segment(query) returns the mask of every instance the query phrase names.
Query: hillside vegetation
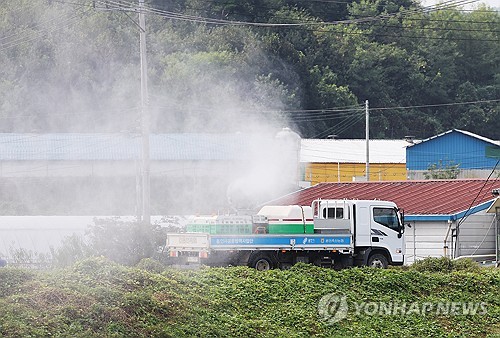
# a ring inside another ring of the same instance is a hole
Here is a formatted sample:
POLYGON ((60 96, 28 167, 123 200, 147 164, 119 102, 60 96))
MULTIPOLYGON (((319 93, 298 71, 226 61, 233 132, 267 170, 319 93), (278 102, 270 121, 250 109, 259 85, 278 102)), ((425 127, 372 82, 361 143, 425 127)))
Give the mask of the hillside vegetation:
MULTIPOLYGON (((325 138, 330 135, 346 138, 364 138, 364 103, 368 99, 371 109, 371 138, 402 138, 409 134, 422 139, 453 128, 463 129, 494 139, 500 139, 500 75, 499 12, 481 5, 472 11, 461 8, 465 1, 447 1, 445 5, 424 7, 416 0, 297 1, 293 0, 145 0, 149 96, 148 104, 153 132, 227 132, 261 130, 263 126, 289 126, 307 138, 325 138)), ((105 1, 4 0, 0 9, 0 73, 0 132, 137 132, 140 119, 140 83, 139 30, 137 26, 137 0, 105 1)))
POLYGON ((11 337, 200 337, 333 337, 337 336, 364 337, 386 336, 391 337, 492 337, 500 335, 500 270, 482 269, 445 265, 440 262, 412 268, 383 270, 367 268, 336 271, 300 264, 289 270, 260 272, 244 267, 199 269, 195 271, 166 268, 156 261, 144 260, 135 267, 126 267, 101 258, 90 258, 64 269, 39 272, 9 268, 0 269, 0 336, 11 337), (450 314, 438 313, 394 315, 355 312, 355 304, 361 302, 440 303, 482 303, 485 311, 480 314, 450 314), (321 298, 329 293, 346 297, 349 308, 347 317, 335 323, 330 323, 319 315, 318 306, 321 298), (427 267, 438 272, 427 272, 427 267))

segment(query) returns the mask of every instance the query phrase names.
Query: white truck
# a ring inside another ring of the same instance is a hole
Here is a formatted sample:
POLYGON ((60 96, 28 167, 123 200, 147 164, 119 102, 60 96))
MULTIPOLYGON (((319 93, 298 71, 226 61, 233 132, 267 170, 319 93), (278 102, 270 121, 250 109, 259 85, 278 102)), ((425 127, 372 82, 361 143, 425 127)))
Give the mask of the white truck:
POLYGON ((389 265, 402 265, 404 261, 405 242, 403 213, 393 202, 377 200, 325 200, 319 199, 312 202, 312 206, 265 206, 255 216, 220 216, 200 217, 194 220, 185 233, 168 233, 166 241, 166 249, 171 260, 178 264, 203 264, 215 266, 246 265, 262 270, 277 268, 285 269, 298 262, 312 263, 320 266, 338 269, 351 266, 369 266, 385 268, 389 265))

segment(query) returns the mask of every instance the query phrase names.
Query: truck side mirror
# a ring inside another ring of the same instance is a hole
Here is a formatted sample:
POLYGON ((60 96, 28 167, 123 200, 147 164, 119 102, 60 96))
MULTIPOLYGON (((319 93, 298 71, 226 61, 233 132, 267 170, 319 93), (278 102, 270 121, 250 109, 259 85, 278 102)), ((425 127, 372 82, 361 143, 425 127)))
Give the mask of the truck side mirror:
POLYGON ((401 238, 403 234, 405 229, 404 230, 404 225, 400 225, 398 228, 398 238, 401 238))

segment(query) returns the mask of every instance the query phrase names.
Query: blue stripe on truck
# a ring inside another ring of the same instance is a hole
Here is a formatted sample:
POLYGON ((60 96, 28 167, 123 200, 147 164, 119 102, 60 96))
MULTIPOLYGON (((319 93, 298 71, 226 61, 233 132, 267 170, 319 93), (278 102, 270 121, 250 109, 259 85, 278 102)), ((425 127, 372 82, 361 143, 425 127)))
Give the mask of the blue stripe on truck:
POLYGON ((310 246, 327 245, 345 245, 347 246, 351 244, 351 236, 323 236, 319 237, 299 236, 278 236, 274 237, 270 236, 230 236, 212 235, 210 238, 210 242, 211 246, 226 245, 256 246, 263 245, 288 246, 305 246, 312 245, 310 246))

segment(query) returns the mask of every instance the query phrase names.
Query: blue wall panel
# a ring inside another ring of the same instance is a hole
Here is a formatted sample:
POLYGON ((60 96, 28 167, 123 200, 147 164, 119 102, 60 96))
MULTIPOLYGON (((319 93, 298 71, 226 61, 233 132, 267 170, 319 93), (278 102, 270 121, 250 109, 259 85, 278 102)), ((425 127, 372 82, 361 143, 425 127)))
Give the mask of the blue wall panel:
POLYGON ((406 162, 408 170, 424 170, 428 169, 430 165, 442 163, 443 166, 450 165, 459 164, 459 169, 492 169, 497 162, 497 159, 486 157, 486 148, 496 145, 478 138, 454 130, 452 131, 424 141, 423 142, 407 148, 407 157, 406 162))

